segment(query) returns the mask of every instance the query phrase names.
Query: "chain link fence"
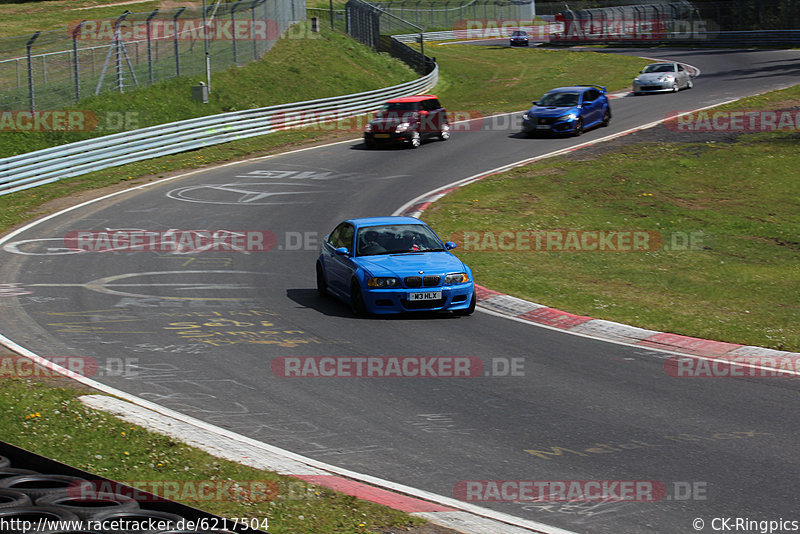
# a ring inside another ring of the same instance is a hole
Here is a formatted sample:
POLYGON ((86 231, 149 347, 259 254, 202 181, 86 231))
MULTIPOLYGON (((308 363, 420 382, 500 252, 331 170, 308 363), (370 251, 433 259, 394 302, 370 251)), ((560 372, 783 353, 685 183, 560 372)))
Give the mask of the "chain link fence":
POLYGON ((426 75, 433 71, 436 66, 434 59, 426 56, 424 50, 423 28, 400 18, 374 4, 369 3, 363 0, 349 0, 345 6, 347 30, 348 34, 355 39, 379 51, 388 53, 394 57, 398 58, 413 68, 421 75, 426 75), (391 37, 392 34, 414 33, 419 34, 417 41, 421 50, 416 49, 391 37))
POLYGON ((271 48, 292 23, 306 19, 305 0, 240 0, 197 8, 182 8, 141 13, 126 12, 116 19, 106 19, 77 21, 64 30, 42 32, 20 37, 0 39, 0 110, 40 110, 57 109, 72 105, 83 98, 111 91, 125 92, 137 87, 180 76, 195 76, 222 70, 258 59, 271 48))
POLYGON ((390 0, 386 1, 371 2, 377 7, 400 20, 406 21, 429 31, 465 28, 470 21, 497 20, 508 20, 529 21, 534 18, 536 5, 532 0, 441 0, 433 2, 418 0, 390 0))

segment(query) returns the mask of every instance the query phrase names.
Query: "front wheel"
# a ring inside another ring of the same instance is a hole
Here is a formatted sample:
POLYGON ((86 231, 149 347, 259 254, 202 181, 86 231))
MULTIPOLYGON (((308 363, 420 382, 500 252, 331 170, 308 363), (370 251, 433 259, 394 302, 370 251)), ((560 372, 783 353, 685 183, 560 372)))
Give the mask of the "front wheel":
POLYGON ((677 81, 673 83, 672 88, 672 92, 678 92, 679 90, 679 86, 677 81))
POLYGON ((327 284, 321 264, 318 262, 316 265, 316 280, 318 295, 323 298, 327 297, 327 284))
POLYGON ((451 128, 449 124, 450 123, 446 123, 442 125, 442 128, 439 134, 439 138, 443 141, 450 139, 451 135, 451 128))
POLYGON ((575 128, 573 135, 576 137, 581 135, 584 131, 584 127, 582 118, 578 118, 576 123, 575 128))
POLYGON ((350 307, 353 314, 357 316, 362 316, 366 314, 366 308, 360 286, 356 280, 353 280, 351 284, 350 293, 350 307))
POLYGON ((412 149, 414 149, 418 148, 421 144, 421 137, 419 133, 420 132, 414 131, 416 132, 413 132, 409 140, 409 144, 412 149))
POLYGON ((688 81, 687 79, 686 89, 692 89, 693 87, 693 82, 690 78, 688 81))
POLYGON ((602 127, 606 127, 609 125, 611 118, 611 113, 610 108, 607 108, 604 113, 603 118, 601 124, 602 127))
POLYGON ((468 308, 453 311, 453 314, 457 316, 468 316, 474 313, 477 303, 477 299, 476 292, 473 291, 472 297, 468 308))

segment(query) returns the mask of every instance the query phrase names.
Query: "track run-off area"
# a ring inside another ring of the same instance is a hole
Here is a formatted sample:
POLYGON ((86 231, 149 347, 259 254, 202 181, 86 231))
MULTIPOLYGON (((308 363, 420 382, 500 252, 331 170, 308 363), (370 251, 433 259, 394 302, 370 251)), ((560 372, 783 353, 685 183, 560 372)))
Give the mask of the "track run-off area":
POLYGON ((792 85, 800 73, 800 52, 775 50, 630 49, 616 52, 679 61, 699 68, 693 89, 670 94, 612 99, 612 123, 575 138, 527 138, 519 134, 519 113, 486 119, 481 128, 456 128, 450 141, 431 141, 416 150, 367 150, 357 135, 349 141, 195 171, 75 206, 14 231, 0 240, 0 335, 35 355, 74 367, 101 383, 194 418, 318 461, 536 522, 580 533, 695 532, 700 518, 710 532, 713 519, 800 520, 796 505, 798 404, 798 381, 760 379, 680 380, 664 371, 668 353, 577 336, 489 314, 356 318, 345 305, 316 295, 314 270, 319 241, 343 218, 387 215, 425 193, 467 177, 654 123, 672 115, 792 85), (429 377, 293 376, 286 369, 313 369, 325 356, 388 366, 391 359, 427 366, 429 377), (78 232, 140 231, 159 238, 138 251, 98 245, 96 252, 77 252, 69 243, 78 232), (609 501, 564 499, 567 490, 590 490, 592 482, 633 490, 632 497, 609 501), (549 497, 535 502, 517 497, 524 481, 537 481, 549 497), (472 362, 481 369, 466 376, 452 376, 444 362, 472 362), (217 233, 205 250, 189 252, 199 229, 217 233), (183 250, 155 244, 171 239, 187 239, 183 250), (224 246, 236 238, 244 241, 244 252, 224 246))

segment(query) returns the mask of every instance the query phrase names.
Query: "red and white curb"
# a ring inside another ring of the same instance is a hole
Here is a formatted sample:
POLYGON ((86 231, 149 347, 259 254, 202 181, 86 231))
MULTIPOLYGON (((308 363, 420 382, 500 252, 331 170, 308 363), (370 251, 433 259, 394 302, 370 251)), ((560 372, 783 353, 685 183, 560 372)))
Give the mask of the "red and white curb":
POLYGON ((85 395, 79 398, 88 407, 109 413, 128 422, 174 438, 218 457, 256 468, 296 478, 312 484, 325 487, 426 519, 432 523, 466 534, 529 534, 533 532, 547 534, 575 534, 568 531, 476 506, 469 503, 329 465, 267 444, 164 408, 157 411, 106 395, 85 395))
MULTIPOLYGON (((696 357, 724 363, 735 363, 744 367, 768 371, 779 369, 782 375, 800 376, 800 353, 791 352, 704 339, 640 328, 610 321, 578 315, 504 294, 476 285, 478 304, 482 310, 549 328, 557 329, 574 334, 626 345, 637 346, 673 354, 696 357), (757 359, 757 364, 748 363, 747 359, 757 359), (787 370, 786 362, 792 363, 787 370)), ((488 177, 544 159, 564 154, 659 125, 667 119, 662 119, 648 124, 577 145, 510 164, 460 180, 419 196, 399 208, 394 214, 419 218, 430 205, 455 190, 488 177)), ((690 114, 736 101, 735 100, 707 106, 681 114, 690 114)), ((615 97, 620 98, 624 93, 616 93, 615 97)))

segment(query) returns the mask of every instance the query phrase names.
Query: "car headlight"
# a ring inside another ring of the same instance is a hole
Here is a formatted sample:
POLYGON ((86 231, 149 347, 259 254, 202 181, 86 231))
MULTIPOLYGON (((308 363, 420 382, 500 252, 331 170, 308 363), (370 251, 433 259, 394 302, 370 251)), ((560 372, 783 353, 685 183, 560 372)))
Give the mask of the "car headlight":
POLYGON ((664 75, 666 76, 661 76, 659 79, 660 82, 670 82, 674 81, 674 77, 669 75, 664 75))
POLYGON ((369 123, 367 123, 364 129, 364 132, 367 133, 371 133, 372 131, 372 125, 369 123))
POLYGON ((398 124, 395 130, 396 133, 400 133, 408 131, 410 128, 411 124, 407 122, 403 122, 403 123, 398 124))
POLYGON ((456 273, 446 274, 444 282, 447 285, 469 282, 469 277, 466 273, 462 272, 460 273, 456 273))
POLYGON ((399 285, 399 279, 392 277, 373 277, 368 279, 367 283, 368 287, 382 288, 387 287, 394 287, 399 285))
POLYGON ((527 113, 526 113, 524 114, 523 115, 523 120, 529 121, 532 120, 532 116, 527 113))
POLYGON ((561 116, 556 118, 556 121, 570 121, 575 120, 576 116, 575 113, 569 113, 569 114, 561 116))

